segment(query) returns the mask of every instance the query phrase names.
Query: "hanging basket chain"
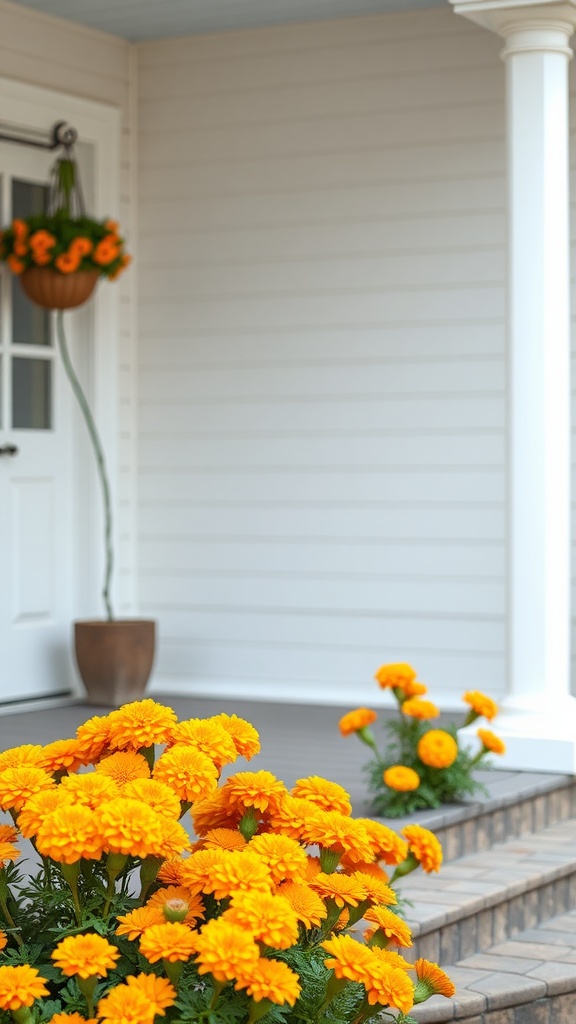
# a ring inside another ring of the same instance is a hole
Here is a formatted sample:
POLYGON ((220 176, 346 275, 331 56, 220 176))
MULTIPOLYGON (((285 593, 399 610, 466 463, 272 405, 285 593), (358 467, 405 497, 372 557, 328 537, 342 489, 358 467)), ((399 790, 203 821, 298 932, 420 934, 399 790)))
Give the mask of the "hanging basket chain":
POLYGON ((112 621, 114 617, 110 595, 110 588, 113 565, 112 526, 112 512, 109 482, 103 449, 93 417, 87 400, 71 361, 65 335, 62 310, 58 310, 56 316, 57 335, 59 349, 65 371, 82 413, 88 432, 95 456, 102 493, 104 510, 105 564, 104 580, 102 594, 108 621, 112 621))

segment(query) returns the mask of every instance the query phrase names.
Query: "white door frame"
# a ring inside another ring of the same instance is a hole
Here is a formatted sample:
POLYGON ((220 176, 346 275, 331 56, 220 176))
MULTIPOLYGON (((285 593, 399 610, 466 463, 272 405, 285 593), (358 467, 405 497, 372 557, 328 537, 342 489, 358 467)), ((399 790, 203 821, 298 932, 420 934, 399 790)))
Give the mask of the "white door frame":
MULTIPOLYGON (((4 129, 27 129, 49 133, 56 122, 65 120, 77 130, 79 146, 89 144, 93 161, 92 178, 88 191, 91 196, 90 211, 95 217, 117 217, 120 203, 120 112, 117 108, 64 93, 9 79, 0 76, 0 121, 4 129)), ((117 511, 118 443, 118 358, 119 308, 117 284, 103 280, 97 287, 95 296, 85 309, 76 314, 89 340, 89 350, 83 354, 80 372, 106 455, 111 485, 113 509, 117 511)), ((78 525, 74 539, 74 598, 75 617, 102 617, 100 595, 103 566, 103 547, 101 524, 101 501, 92 453, 81 437, 75 453, 75 471, 76 489, 82 492, 83 515, 77 515, 78 525)), ((115 528, 114 549, 118 552, 118 536, 115 528)), ((80 502, 75 495, 76 512, 80 513, 80 502)), ((85 431, 82 423, 77 432, 85 431)))

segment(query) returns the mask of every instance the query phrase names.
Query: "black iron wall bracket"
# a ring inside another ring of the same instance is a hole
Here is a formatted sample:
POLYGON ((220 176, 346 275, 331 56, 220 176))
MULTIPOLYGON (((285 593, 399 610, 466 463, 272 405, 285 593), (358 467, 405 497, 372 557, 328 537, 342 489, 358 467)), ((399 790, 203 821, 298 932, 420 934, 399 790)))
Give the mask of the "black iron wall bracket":
POLYGON ((50 150, 54 150, 61 146, 68 149, 76 143, 78 136, 77 130, 64 121, 60 121, 55 123, 49 133, 36 132, 26 129, 19 130, 0 122, 0 142, 3 141, 50 150))

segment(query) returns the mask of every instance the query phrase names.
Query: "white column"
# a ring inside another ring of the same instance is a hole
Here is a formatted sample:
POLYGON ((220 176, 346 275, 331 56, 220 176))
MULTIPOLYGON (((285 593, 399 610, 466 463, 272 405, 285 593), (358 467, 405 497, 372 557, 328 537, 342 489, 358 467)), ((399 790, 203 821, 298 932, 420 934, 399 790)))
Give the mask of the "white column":
POLYGON ((576 701, 570 695, 570 360, 568 149, 568 62, 573 54, 568 43, 576 25, 576 0, 451 0, 457 12, 503 36, 507 79, 509 207, 509 266, 508 341, 509 345, 508 696, 494 727, 509 749, 503 763, 510 767, 576 772, 576 701))

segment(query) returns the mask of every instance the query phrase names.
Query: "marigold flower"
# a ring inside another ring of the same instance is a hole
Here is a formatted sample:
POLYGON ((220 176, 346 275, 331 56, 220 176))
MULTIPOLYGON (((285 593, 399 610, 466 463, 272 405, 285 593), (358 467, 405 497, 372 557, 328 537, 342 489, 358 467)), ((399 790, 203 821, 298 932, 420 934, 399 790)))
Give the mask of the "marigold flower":
POLYGON ((439 872, 443 857, 441 844, 433 832, 418 825, 414 824, 405 827, 402 832, 408 843, 409 850, 420 863, 425 872, 439 872))
POLYGON ((4 771, 8 768, 12 768, 20 766, 29 765, 41 767, 42 752, 43 748, 38 744, 26 744, 0 751, 0 772, 4 771))
POLYGON ((390 966, 382 961, 378 961, 375 957, 374 968, 366 985, 366 994, 369 1005, 379 1004, 408 1013, 414 1004, 414 985, 404 969, 390 966))
POLYGON ((93 716, 77 728, 76 735, 78 742, 78 753, 84 764, 96 763, 108 748, 109 725, 107 716, 93 716))
POLYGON ((458 745, 455 739, 444 730, 435 729, 427 732, 422 736, 417 745, 417 755, 422 762, 429 767, 440 769, 446 768, 453 764, 458 755, 458 745))
MULTIPOLYGON (((18 831, 12 824, 0 824, 0 842, 16 843, 18 838, 18 831)), ((19 826, 20 828, 20 821, 19 826)))
POLYGON ((221 917, 207 922, 196 937, 197 961, 199 974, 210 973, 217 982, 224 982, 237 978, 246 966, 254 964, 259 958, 259 948, 252 936, 241 927, 221 917))
POLYGON ((228 731, 232 738, 238 754, 248 760, 260 752, 261 747, 258 733, 254 726, 250 723, 234 714, 230 716, 224 713, 209 718, 208 721, 214 721, 218 722, 228 731))
POLYGON ((301 881, 305 880, 307 872, 307 855, 297 841, 287 836, 271 833, 265 833, 254 836, 249 845, 250 852, 257 854, 266 866, 274 882, 279 883, 285 880, 301 881))
POLYGON ((57 239, 53 234, 43 229, 39 229, 29 236, 29 243, 31 248, 46 249, 52 248, 56 245, 57 239))
POLYGON ((364 887, 365 891, 365 897, 371 904, 378 905, 393 905, 397 904, 397 898, 394 889, 382 880, 362 871, 355 871, 352 876, 356 881, 364 887))
POLYGON ((8 861, 14 861, 21 855, 21 851, 14 845, 8 842, 0 840, 0 867, 4 867, 8 861))
POLYGON ((83 763, 78 756, 78 741, 75 739, 66 739, 64 740, 58 740, 48 744, 43 747, 39 766, 43 768, 48 774, 53 775, 62 770, 71 771, 75 771, 83 763))
POLYGON ((469 704, 475 717, 483 717, 490 721, 498 714, 498 706, 491 698, 479 691, 472 690, 464 693, 462 700, 469 704))
POLYGON ((211 892, 212 873, 215 865, 220 863, 230 852, 217 847, 207 849, 195 850, 189 858, 184 861, 180 861, 179 873, 179 884, 184 885, 193 895, 203 892, 207 893, 211 892))
POLYGON ((341 734, 345 737, 350 735, 371 725, 378 717, 375 711, 362 707, 349 712, 342 717, 339 722, 339 727, 341 734))
MULTIPOLYGON (((33 262, 38 266, 46 266, 51 263, 52 258, 52 254, 50 250, 41 246, 37 246, 33 248, 31 246, 32 258, 33 262)), ((63 1016, 61 1015, 55 1015, 54 1020, 56 1016, 63 1016)))
POLYGON ((4 949, 6 947, 8 940, 7 935, 4 931, 0 930, 0 950, 4 949))
POLYGON ((407 854, 407 844, 398 834, 387 826, 373 820, 361 818, 356 820, 361 822, 368 834, 371 843, 373 859, 378 861, 382 860, 388 865, 396 865, 402 862, 407 854))
POLYGON ((6 261, 12 273, 16 275, 20 275, 25 270, 25 264, 14 255, 10 254, 6 261))
POLYGON ((389 942, 399 946, 406 947, 412 946, 412 934, 408 925, 394 912, 383 906, 376 906, 367 910, 364 916, 366 920, 375 926, 369 928, 364 934, 365 940, 369 941, 377 931, 381 932, 389 942))
POLYGON ((60 785, 56 788, 45 790, 31 797, 23 806, 18 815, 18 826, 23 837, 29 839, 35 836, 45 819, 59 807, 67 803, 71 805, 72 801, 68 800, 60 785))
POLYGON ((36 834, 36 845, 39 853, 60 863, 71 864, 83 859, 96 860, 100 859, 103 849, 103 842, 98 823, 92 811, 86 806, 63 803, 44 818, 36 834))
POLYGON ((409 664, 403 663, 391 663, 380 666, 376 672, 374 678, 382 689, 389 688, 403 690, 414 682, 417 675, 416 671, 409 664))
POLYGON ((102 759, 95 768, 96 773, 110 778, 120 787, 129 782, 135 781, 140 778, 150 778, 150 769, 146 760, 142 754, 131 751, 119 751, 102 759))
POLYGON ((205 885, 203 892, 212 892, 217 900, 223 899, 241 891, 257 891, 268 894, 272 889, 274 883, 270 869, 265 861, 248 849, 242 852, 230 851, 222 851, 221 856, 213 865, 210 876, 205 885))
POLYGON ((219 769, 237 760, 238 753, 232 737, 222 724, 216 721, 197 719, 190 719, 179 723, 174 727, 173 732, 172 742, 195 748, 201 751, 213 761, 219 769))
POLYGON ((238 925, 256 940, 276 949, 286 949, 296 944, 298 937, 298 918, 289 901, 279 894, 256 892, 242 892, 233 895, 230 906, 223 914, 226 920, 238 925))
POLYGON ((318 814, 322 813, 320 809, 307 800, 287 794, 276 805, 269 817, 269 825, 271 829, 297 840, 303 840, 305 835, 311 826, 312 819, 318 814))
POLYGON ((49 1020, 48 1024, 97 1024, 97 1019, 95 1018, 85 1019, 80 1013, 73 1011, 75 1012, 62 1012, 54 1014, 49 1020))
POLYGON ((166 819, 141 802, 123 797, 119 797, 102 805, 94 815, 94 819, 100 832, 103 847, 107 852, 120 853, 143 858, 150 855, 156 856, 160 855, 164 838, 166 819))
POLYGON ((78 254, 81 257, 89 256, 93 249, 93 245, 92 241, 84 236, 76 236, 69 245, 70 250, 78 254))
POLYGON ((28 965, 21 965, 17 966, 0 966, 0 1009, 8 1011, 17 1011, 24 1007, 31 1007, 36 999, 49 994, 48 990, 45 984, 46 979, 40 976, 38 970, 28 965))
POLYGON ((324 902, 316 892, 307 884, 289 881, 281 885, 278 891, 290 904, 298 919, 306 929, 319 928, 322 922, 327 916, 327 908, 324 902))
POLYGON ((177 821, 181 814, 181 803, 174 791, 167 785, 155 779, 141 778, 123 785, 120 793, 123 797, 139 800, 151 807, 157 813, 170 819, 177 821))
POLYGON ((7 811, 13 809, 18 812, 30 798, 41 791, 53 788, 55 783, 51 776, 40 768, 33 765, 24 764, 6 769, 0 773, 0 808, 7 811))
POLYGON ((194 922, 199 919, 203 919, 205 915, 205 911, 203 903, 200 897, 196 894, 192 894, 186 887, 171 885, 156 891, 146 902, 146 906, 154 909, 160 910, 163 916, 163 920, 166 920, 164 909, 167 903, 174 900, 179 900, 183 902, 187 905, 187 912, 183 923, 193 926, 194 922))
POLYGON ((501 755, 506 752, 506 746, 504 742, 490 730, 484 729, 478 729, 477 734, 485 750, 501 755))
POLYGON ((322 948, 332 955, 324 961, 326 967, 333 970, 336 978, 366 984, 370 976, 370 970, 374 968, 374 957, 370 949, 348 935, 342 935, 333 937, 321 943, 322 948))
POLYGON ((126 935, 131 941, 142 936, 147 929, 157 924, 163 924, 166 920, 163 914, 161 907, 157 905, 153 905, 149 902, 143 907, 137 908, 125 915, 120 915, 116 918, 119 924, 114 933, 120 936, 126 935))
POLYGON ((401 707, 402 713, 410 717, 420 720, 427 720, 437 718, 440 714, 440 710, 432 701, 424 700, 419 697, 414 696, 402 702, 401 707))
POLYGON ((341 814, 349 816, 352 810, 350 796, 342 786, 318 776, 311 776, 297 780, 291 791, 292 796, 309 800, 313 804, 326 811, 337 811, 341 814))
POLYGON ((50 955, 56 966, 68 977, 76 975, 83 979, 95 976, 105 977, 109 971, 114 969, 117 961, 120 957, 120 951, 103 937, 94 933, 67 936, 58 944, 50 955))
POLYGON ((179 857, 173 856, 165 859, 158 872, 157 877, 157 881, 167 885, 182 885, 182 868, 184 861, 179 857))
POLYGON ((368 833, 361 822, 336 812, 325 812, 319 810, 304 830, 303 834, 306 841, 334 851, 338 853, 345 853, 350 861, 367 861, 372 853, 372 847, 368 833))
POLYGON ((439 994, 449 998, 455 994, 455 986, 449 977, 438 965, 422 958, 418 958, 413 965, 418 979, 413 999, 417 1003, 421 1002, 435 994, 439 994))
POLYGON ((126 983, 129 989, 141 991, 147 998, 154 1016, 158 1014, 165 1017, 165 1009, 173 1005, 177 997, 176 989, 167 979, 151 974, 141 973, 137 975, 131 975, 126 978, 126 983))
POLYGON ((227 828, 216 828, 208 831, 201 842, 201 847, 208 849, 242 850, 246 847, 247 842, 239 831, 227 828))
POLYGON ((416 790, 420 784, 420 778, 416 771, 407 766, 399 765, 395 765, 390 767, 383 772, 383 780, 385 785, 394 790, 400 792, 407 792, 416 790))
POLYGON ((272 959, 259 958, 254 964, 240 968, 238 979, 235 985, 236 990, 245 989, 248 995, 257 1003, 265 999, 277 1005, 294 1005, 300 994, 301 988, 298 975, 282 962, 272 959))
POLYGON ((136 987, 120 984, 97 1003, 97 1018, 109 1024, 153 1024, 154 1008, 145 992, 136 987))
POLYGON ((65 795, 68 800, 77 804, 81 804, 91 809, 95 810, 103 804, 121 795, 120 787, 110 776, 93 771, 89 773, 67 775, 62 779, 57 792, 65 795))
POLYGON ((13 231, 15 235, 19 238, 23 238, 27 237, 29 230, 28 226, 25 220, 18 218, 13 218, 11 226, 13 231))
POLYGON ((81 260, 80 256, 77 252, 69 250, 57 256, 54 260, 54 265, 61 273, 66 274, 75 272, 79 267, 81 260))
POLYGON ((350 906, 355 907, 364 900, 366 891, 363 885, 353 877, 337 872, 329 874, 320 871, 309 883, 310 887, 324 899, 331 899, 338 907, 350 906))
POLYGON ((215 788, 207 795, 196 801, 190 811, 193 823, 195 834, 201 837, 206 836, 208 832, 220 828, 236 830, 243 815, 243 808, 232 808, 227 804, 223 792, 223 788, 215 788))
POLYGON ((164 751, 156 763, 153 772, 153 777, 173 789, 181 801, 190 803, 206 796, 217 787, 218 777, 218 771, 213 761, 205 754, 193 747, 178 744, 164 751))
POLYGON ((412 697, 421 696, 428 692, 428 687, 424 684, 416 680, 412 680, 411 682, 406 681, 402 688, 405 699, 412 697))
POLYGON ((146 699, 127 704, 112 712, 108 717, 110 749, 136 752, 143 748, 147 748, 155 744, 163 744, 171 740, 173 728, 177 723, 177 716, 173 709, 158 703, 152 699, 146 699))
POLYGON ((257 772, 242 772, 229 777, 222 788, 223 798, 230 807, 246 809, 253 808, 262 812, 274 811, 280 801, 287 795, 287 791, 283 783, 276 779, 273 774, 264 770, 257 772))
POLYGON ((404 970, 414 970, 414 965, 409 962, 397 952, 390 949, 383 948, 376 946, 371 946, 371 951, 376 958, 389 966, 402 968, 404 970))
POLYGON ((187 961, 195 952, 197 935, 186 924, 179 922, 168 922, 164 920, 163 923, 154 924, 145 930, 140 940, 140 953, 151 963, 155 963, 162 959, 166 959, 170 962, 187 961))
POLYGON ((101 241, 97 243, 92 254, 92 258, 94 262, 100 265, 105 266, 113 262, 120 254, 117 237, 112 234, 108 234, 101 241))

